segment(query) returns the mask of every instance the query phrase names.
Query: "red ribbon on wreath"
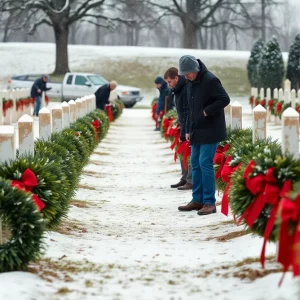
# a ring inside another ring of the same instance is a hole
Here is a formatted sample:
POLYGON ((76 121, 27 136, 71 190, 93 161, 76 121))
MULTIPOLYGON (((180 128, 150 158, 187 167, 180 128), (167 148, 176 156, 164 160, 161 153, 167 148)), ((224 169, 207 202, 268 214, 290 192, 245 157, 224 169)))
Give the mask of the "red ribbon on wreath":
POLYGON ((255 100, 255 106, 259 105, 260 103, 260 99, 259 98, 255 100))
POLYGON ((190 145, 188 141, 184 141, 184 142, 180 144, 177 150, 177 154, 183 154, 183 161, 184 169, 187 170, 188 168, 188 159, 191 154, 191 149, 190 145))
POLYGON ((260 102, 260 106, 261 104, 264 108, 266 105, 266 99, 264 99, 260 102))
POLYGON ((170 147, 172 150, 179 144, 180 136, 180 124, 178 123, 175 128, 171 127, 169 130, 169 136, 174 137, 174 140, 170 147))
POLYGON ((295 109, 300 115, 300 104, 298 104, 295 109))
POLYGON ((278 182, 273 173, 275 169, 274 167, 268 169, 266 175, 260 174, 254 177, 249 178, 249 176, 253 171, 253 169, 256 165, 252 159, 248 165, 245 170, 243 177, 245 180, 245 184, 247 188, 255 198, 239 219, 238 224, 243 220, 247 223, 249 227, 252 227, 254 223, 258 218, 260 214, 264 208, 266 204, 270 204, 272 207, 268 221, 266 227, 264 234, 264 241, 261 253, 261 258, 260 258, 262 266, 264 266, 265 258, 265 251, 266 243, 273 229, 275 222, 279 204, 281 197, 285 196, 286 193, 290 191, 291 187, 291 181, 285 181, 281 189, 278 185, 278 182))
POLYGON ((279 102, 276 107, 276 110, 277 114, 280 114, 282 109, 283 103, 281 102, 279 102))
POLYGON ((31 192, 33 191, 31 190, 38 185, 38 183, 37 178, 33 171, 28 168, 27 168, 22 175, 21 179, 20 181, 16 180, 12 180, 11 182, 11 186, 23 191, 28 192, 32 193, 32 196, 32 199, 40 211, 45 207, 45 205, 42 201, 37 195, 31 192))
POLYGON ((46 106, 48 106, 50 100, 49 99, 48 95, 45 95, 45 98, 46 106))
POLYGON ((152 119, 157 122, 156 112, 158 105, 158 103, 154 103, 152 106, 152 119))
POLYGON ((166 118, 165 118, 163 122, 163 127, 165 131, 165 133, 164 133, 166 140, 169 136, 169 129, 171 128, 172 124, 175 119, 175 118, 170 119, 166 118))
POLYGON ((112 122, 113 120, 112 110, 110 105, 106 105, 105 108, 108 116, 109 122, 112 122))
POLYGON ((95 129, 96 133, 95 134, 95 138, 97 142, 99 140, 100 128, 100 123, 98 119, 95 120, 91 122, 93 126, 95 129))
POLYGON ((254 97, 252 95, 249 99, 249 104, 252 105, 253 105, 254 101, 254 97))
POLYGON ((272 99, 268 101, 268 105, 269 111, 271 111, 275 102, 275 101, 276 100, 272 99))
POLYGON ((294 276, 300 276, 300 193, 295 200, 292 200, 287 197, 283 198, 280 202, 278 211, 281 219, 280 229, 279 233, 278 262, 282 264, 284 273, 280 281, 279 286, 282 282, 285 274, 288 270, 291 265, 292 267, 294 276), (296 228, 293 230, 291 230, 291 222, 296 223, 296 228))
POLYGON ((221 211, 224 215, 228 216, 229 208, 229 194, 230 188, 232 184, 231 179, 231 175, 237 170, 241 167, 242 163, 239 164, 235 167, 233 167, 229 165, 232 159, 233 158, 229 155, 226 159, 226 160, 222 169, 221 176, 222 181, 227 183, 222 199, 221 206, 221 211))
POLYGON ((229 150, 230 146, 229 144, 225 144, 224 146, 219 145, 216 150, 216 152, 214 158, 214 164, 220 165, 219 166, 219 168, 215 175, 215 179, 217 180, 221 175, 222 169, 226 160, 225 154, 224 153, 229 150))
POLYGON ((3 102, 3 115, 5 118, 6 114, 8 107, 7 101, 3 102))

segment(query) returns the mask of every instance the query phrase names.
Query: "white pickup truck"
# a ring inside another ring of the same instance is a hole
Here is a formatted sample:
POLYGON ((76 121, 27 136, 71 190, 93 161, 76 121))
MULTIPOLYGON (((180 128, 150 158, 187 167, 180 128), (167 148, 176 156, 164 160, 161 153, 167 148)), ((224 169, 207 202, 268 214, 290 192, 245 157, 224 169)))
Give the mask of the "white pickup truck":
MULTIPOLYGON (((103 85, 109 83, 106 79, 96 74, 88 73, 78 73, 73 72, 71 73, 66 73, 62 83, 58 82, 52 82, 51 80, 47 83, 47 87, 53 88, 49 91, 47 93, 50 98, 52 97, 61 98, 62 101, 68 101, 72 99, 76 99, 83 96, 95 93, 98 88, 103 85)), ((142 100, 141 91, 139 88, 128 86, 118 85, 116 91, 117 97, 124 103, 125 107, 130 108, 134 106, 138 102, 142 100)), ((21 88, 31 88, 33 82, 41 75, 19 75, 11 77, 8 83, 8 89, 21 88)))

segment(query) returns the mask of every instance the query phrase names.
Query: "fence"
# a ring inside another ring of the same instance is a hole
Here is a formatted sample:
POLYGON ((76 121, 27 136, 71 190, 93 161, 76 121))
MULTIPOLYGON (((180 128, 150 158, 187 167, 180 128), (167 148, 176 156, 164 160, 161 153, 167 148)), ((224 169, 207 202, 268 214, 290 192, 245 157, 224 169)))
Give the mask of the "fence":
MULTIPOLYGON (((51 111, 48 108, 44 107, 40 110, 38 124, 39 138, 47 140, 51 136, 52 132, 59 132, 68 127, 79 118, 84 116, 92 111, 96 108, 95 98, 94 94, 89 96, 86 96, 79 99, 61 103, 54 106, 51 111)), ((12 120, 22 113, 21 117, 17 120, 17 129, 12 125, 0 125, 0 163, 10 159, 15 159, 16 155, 16 148, 17 136, 18 138, 18 148, 20 154, 27 153, 34 154, 34 130, 35 128, 33 119, 30 115, 29 109, 22 110, 21 112, 11 108, 10 120, 12 120)))

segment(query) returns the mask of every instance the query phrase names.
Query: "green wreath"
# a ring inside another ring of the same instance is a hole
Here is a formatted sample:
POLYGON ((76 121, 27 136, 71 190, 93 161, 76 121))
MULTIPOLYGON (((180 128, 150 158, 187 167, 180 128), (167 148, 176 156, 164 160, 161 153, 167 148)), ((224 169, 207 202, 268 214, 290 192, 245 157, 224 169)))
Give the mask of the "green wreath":
MULTIPOLYGON (((224 153, 225 159, 235 151, 231 149, 233 145, 240 145, 243 143, 251 143, 252 141, 252 130, 251 128, 243 129, 237 129, 239 128, 232 129, 229 127, 227 127, 227 138, 226 140, 219 143, 219 146, 223 147, 227 144, 229 145, 229 149, 225 152, 224 153)), ((220 191, 224 192, 224 191, 226 187, 227 183, 222 181, 221 177, 219 177, 216 181, 216 187, 218 191, 220 191)), ((215 173, 219 172, 220 165, 216 164, 214 164, 215 173)))
POLYGON ((91 155, 94 150, 96 146, 96 141, 95 136, 96 132, 95 129, 88 118, 83 118, 74 123, 71 125, 71 129, 73 129, 76 131, 85 138, 89 146, 89 155, 91 155))
MULTIPOLYGON (((163 125, 164 125, 164 120, 167 119, 172 120, 170 119, 174 118, 176 119, 172 122, 176 122, 177 125, 178 121, 178 115, 176 111, 174 110, 169 110, 164 116, 162 119, 160 126, 161 135, 164 139, 165 137, 165 129, 163 125)), ((169 140, 168 138, 167 140, 169 140)))
MULTIPOLYGON (((276 183, 273 184, 282 189, 284 181, 292 180, 292 183, 300 180, 300 159, 294 159, 290 156, 282 157, 281 149, 277 142, 271 142, 267 145, 264 145, 264 150, 258 145, 262 145, 262 142, 258 142, 254 148, 254 152, 248 154, 242 157, 242 167, 232 174, 231 181, 232 183, 229 194, 229 201, 232 212, 239 219, 243 214, 256 199, 258 195, 253 195, 246 186, 246 182, 243 176, 246 169, 252 159, 255 163, 254 171, 250 174, 250 178, 255 177, 261 174, 266 175, 269 168, 274 168, 273 175, 276 179, 276 183)), ((272 205, 266 204, 251 228, 251 230, 255 235, 264 236, 266 225, 269 219, 272 208, 272 205)), ((275 241, 277 237, 278 227, 276 223, 269 238, 270 241, 275 241)), ((244 220, 243 223, 247 226, 244 220)))
POLYGON ((99 140, 100 141, 105 137, 108 131, 110 124, 107 116, 104 111, 100 110, 96 110, 91 113, 90 112, 90 116, 94 119, 98 119, 99 120, 101 125, 100 129, 99 140))
POLYGON ((44 249, 43 235, 45 230, 45 223, 43 220, 43 216, 37 211, 36 206, 31 199, 31 195, 15 188, 12 188, 10 182, 6 180, 0 179, 0 215, 3 221, 3 228, 7 227, 10 237, 8 241, 0 245, 0 272, 17 271, 26 269, 30 261, 38 259, 41 253, 44 249))

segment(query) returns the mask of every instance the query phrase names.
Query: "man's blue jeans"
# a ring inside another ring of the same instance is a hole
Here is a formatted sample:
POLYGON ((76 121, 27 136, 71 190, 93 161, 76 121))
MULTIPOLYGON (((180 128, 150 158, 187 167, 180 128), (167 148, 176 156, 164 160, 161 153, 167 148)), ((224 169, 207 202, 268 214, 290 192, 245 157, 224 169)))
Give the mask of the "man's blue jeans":
POLYGON ((33 115, 36 116, 38 116, 40 108, 41 108, 41 96, 37 96, 36 98, 35 96, 35 104, 34 111, 33 115))
POLYGON ((215 174, 213 165, 213 161, 216 150, 218 143, 213 144, 193 145, 191 147, 192 152, 191 155, 192 173, 193 189, 193 197, 192 202, 195 202, 203 204, 215 205, 216 200, 215 197, 216 186, 215 181, 215 174))

